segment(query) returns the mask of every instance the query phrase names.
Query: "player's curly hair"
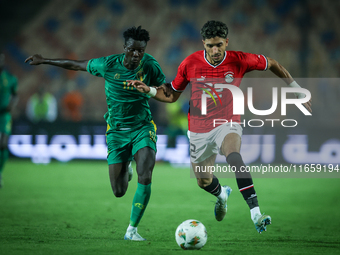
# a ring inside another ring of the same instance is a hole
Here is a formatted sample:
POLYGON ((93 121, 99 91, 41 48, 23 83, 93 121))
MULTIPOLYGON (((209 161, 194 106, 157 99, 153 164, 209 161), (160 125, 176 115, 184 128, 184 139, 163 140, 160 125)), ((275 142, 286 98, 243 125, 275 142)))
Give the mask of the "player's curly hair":
POLYGON ((226 40, 228 33, 228 27, 223 23, 219 21, 212 20, 207 22, 206 22, 203 26, 200 32, 203 38, 203 40, 212 38, 217 37, 225 38, 226 40))
POLYGON ((137 28, 134 26, 126 30, 123 34, 125 40, 125 44, 131 37, 134 40, 140 41, 144 41, 147 42, 150 40, 149 33, 147 30, 141 28, 141 26, 140 26, 137 28))

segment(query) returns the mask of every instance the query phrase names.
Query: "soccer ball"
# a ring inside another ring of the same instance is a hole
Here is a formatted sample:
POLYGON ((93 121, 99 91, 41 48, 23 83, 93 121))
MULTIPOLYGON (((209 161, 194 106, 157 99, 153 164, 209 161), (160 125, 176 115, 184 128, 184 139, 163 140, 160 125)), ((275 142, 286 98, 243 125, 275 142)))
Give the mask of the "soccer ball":
POLYGON ((177 228, 175 234, 176 241, 179 246, 183 249, 185 250, 190 249, 199 249, 203 247, 206 243, 207 241, 207 232, 205 226, 200 222, 196 220, 192 219, 182 222, 177 228))

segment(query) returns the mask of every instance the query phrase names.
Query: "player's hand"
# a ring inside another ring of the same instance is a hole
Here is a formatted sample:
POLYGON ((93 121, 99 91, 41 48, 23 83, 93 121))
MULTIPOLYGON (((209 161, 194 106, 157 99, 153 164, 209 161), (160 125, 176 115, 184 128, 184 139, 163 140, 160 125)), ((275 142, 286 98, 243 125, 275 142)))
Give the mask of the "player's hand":
POLYGON ((43 63, 44 57, 43 59, 42 55, 38 54, 35 54, 29 57, 25 60, 25 63, 29 62, 30 65, 38 65, 43 63))
MULTIPOLYGON (((311 110, 312 102, 312 98, 310 98, 310 100, 308 102, 304 103, 303 104, 306 109, 311 113, 312 113, 312 108, 311 110)), ((302 93, 302 95, 300 95, 296 93, 296 98, 302 98, 304 97, 302 93)))
POLYGON ((150 92, 150 88, 146 84, 141 81, 137 80, 127 80, 128 84, 128 86, 134 86, 138 91, 142 93, 146 93, 150 92))

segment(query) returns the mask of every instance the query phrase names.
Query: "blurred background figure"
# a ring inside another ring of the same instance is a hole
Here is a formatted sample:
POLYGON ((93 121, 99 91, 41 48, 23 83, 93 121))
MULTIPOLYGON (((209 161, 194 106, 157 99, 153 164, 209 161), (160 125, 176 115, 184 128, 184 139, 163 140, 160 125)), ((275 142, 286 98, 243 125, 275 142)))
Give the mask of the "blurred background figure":
POLYGON ((176 104, 166 104, 166 114, 168 119, 168 123, 167 127, 165 131, 168 136, 168 142, 167 146, 170 147, 176 147, 176 139, 178 135, 186 135, 188 128, 188 117, 187 117, 189 106, 189 102, 186 100, 179 98, 181 99, 178 99, 176 104))
POLYGON ((30 97, 27 103, 26 112, 26 114, 28 118, 32 123, 45 122, 53 122, 57 119, 58 113, 58 107, 56 98, 50 93, 46 91, 45 86, 39 86, 39 88, 37 92, 30 97))
POLYGON ((11 132, 12 122, 11 115, 11 111, 15 103, 17 95, 17 78, 4 69, 5 63, 5 55, 0 52, 0 189, 2 186, 2 174, 4 167, 5 163, 7 160, 9 155, 8 148, 8 139, 11 132))
POLYGON ((65 94, 62 99, 62 115, 64 119, 70 121, 77 122, 82 120, 82 108, 84 99, 82 94, 81 91, 76 88, 76 84, 72 81, 68 81, 67 88, 68 91, 65 94))

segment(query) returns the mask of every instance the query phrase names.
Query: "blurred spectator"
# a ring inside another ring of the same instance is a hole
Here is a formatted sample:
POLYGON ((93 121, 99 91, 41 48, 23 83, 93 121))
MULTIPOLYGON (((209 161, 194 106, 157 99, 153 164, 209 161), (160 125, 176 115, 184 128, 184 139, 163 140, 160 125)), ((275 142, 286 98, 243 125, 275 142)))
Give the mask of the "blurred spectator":
POLYGON ((168 147, 175 147, 176 145, 176 137, 179 135, 186 135, 186 132, 188 128, 187 112, 187 110, 185 114, 184 110, 188 104, 187 100, 184 102, 183 100, 179 99, 176 104, 166 104, 166 108, 167 116, 169 124, 168 124, 166 129, 166 133, 168 136, 168 147))
POLYGON ((82 116, 83 96, 81 92, 75 88, 75 83, 71 81, 69 81, 67 85, 68 91, 64 96, 62 99, 62 103, 63 111, 62 111, 64 119, 69 120, 76 122, 80 121, 82 120, 82 116))
POLYGON ((28 118, 31 122, 36 123, 43 121, 49 122, 53 122, 56 120, 58 113, 57 101, 55 97, 50 93, 46 91, 44 87, 43 86, 38 89, 38 91, 29 98, 26 109, 26 113, 28 118))

